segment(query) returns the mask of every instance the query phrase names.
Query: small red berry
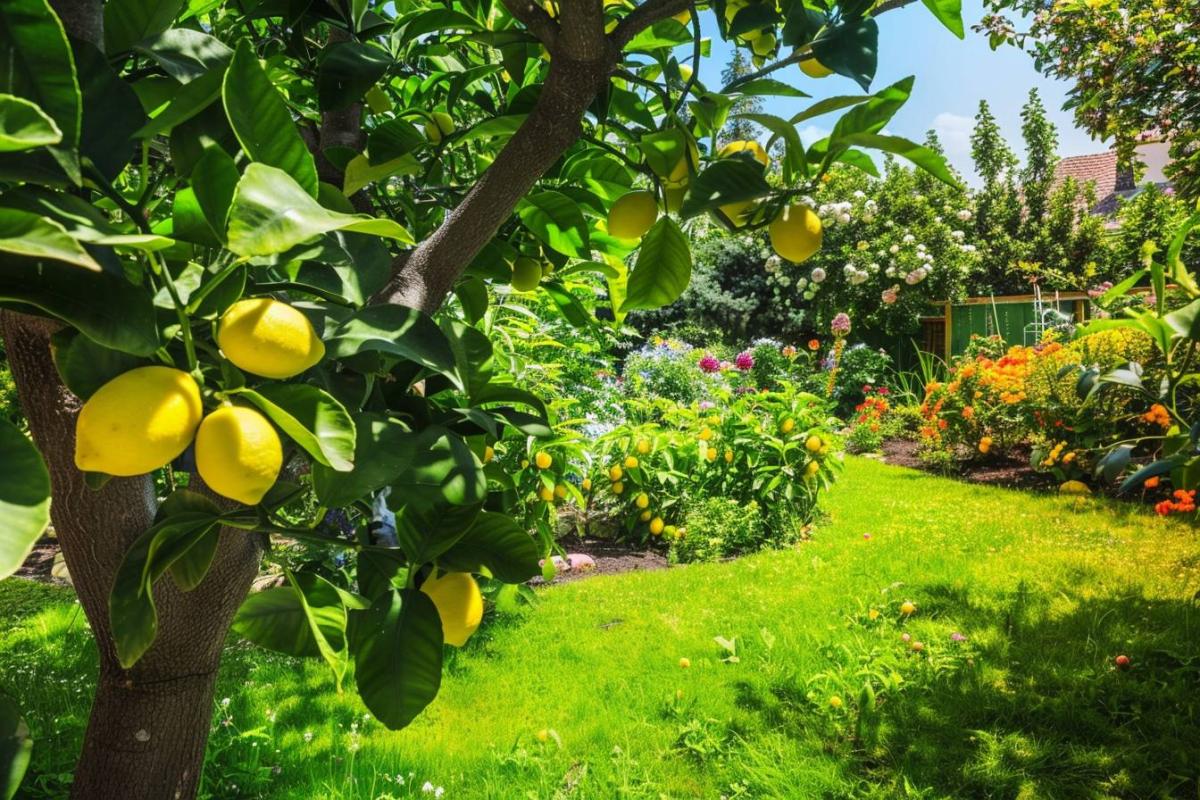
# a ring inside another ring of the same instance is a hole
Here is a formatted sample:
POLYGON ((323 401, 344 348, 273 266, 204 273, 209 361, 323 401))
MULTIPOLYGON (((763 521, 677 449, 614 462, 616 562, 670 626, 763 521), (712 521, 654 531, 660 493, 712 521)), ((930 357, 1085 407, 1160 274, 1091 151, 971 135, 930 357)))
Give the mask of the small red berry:
POLYGON ((1120 669, 1128 669, 1131 664, 1130 658, 1126 655, 1122 655, 1115 656, 1114 663, 1120 669))

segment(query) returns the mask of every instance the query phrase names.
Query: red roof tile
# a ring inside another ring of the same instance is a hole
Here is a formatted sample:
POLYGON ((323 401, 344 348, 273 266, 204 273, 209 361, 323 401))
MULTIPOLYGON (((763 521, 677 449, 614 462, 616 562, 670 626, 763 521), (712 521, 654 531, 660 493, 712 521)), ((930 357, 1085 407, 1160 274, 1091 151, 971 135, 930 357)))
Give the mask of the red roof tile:
POLYGON ((1071 177, 1081 184, 1094 181, 1097 200, 1104 200, 1116 191, 1118 172, 1116 151, 1110 151, 1105 153, 1067 157, 1060 160, 1055 167, 1055 186, 1061 184, 1067 177, 1071 177))

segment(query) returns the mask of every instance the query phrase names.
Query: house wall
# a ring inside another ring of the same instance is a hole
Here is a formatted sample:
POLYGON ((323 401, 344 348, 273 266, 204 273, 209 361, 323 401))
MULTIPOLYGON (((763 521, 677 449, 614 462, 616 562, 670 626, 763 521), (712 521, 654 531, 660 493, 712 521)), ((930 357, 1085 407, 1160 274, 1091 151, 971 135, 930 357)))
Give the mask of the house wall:
POLYGON ((1145 172, 1142 178, 1143 182, 1161 183, 1168 180, 1164 173, 1164 169, 1170 162, 1168 142, 1149 142, 1136 147, 1136 152, 1140 161, 1145 165, 1145 172))

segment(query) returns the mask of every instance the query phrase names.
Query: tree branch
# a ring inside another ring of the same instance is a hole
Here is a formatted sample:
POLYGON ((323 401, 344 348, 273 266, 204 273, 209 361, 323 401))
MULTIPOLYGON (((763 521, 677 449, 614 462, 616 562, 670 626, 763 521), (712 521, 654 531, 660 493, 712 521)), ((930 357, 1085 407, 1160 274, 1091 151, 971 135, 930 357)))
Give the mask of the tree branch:
POLYGON ((638 33, 657 22, 680 13, 693 7, 693 0, 646 0, 621 20, 609 37, 611 47, 619 53, 638 33))
POLYGON ((532 0, 502 0, 503 5, 510 15, 519 21, 549 50, 553 51, 558 44, 559 28, 558 23, 546 12, 542 6, 532 0))

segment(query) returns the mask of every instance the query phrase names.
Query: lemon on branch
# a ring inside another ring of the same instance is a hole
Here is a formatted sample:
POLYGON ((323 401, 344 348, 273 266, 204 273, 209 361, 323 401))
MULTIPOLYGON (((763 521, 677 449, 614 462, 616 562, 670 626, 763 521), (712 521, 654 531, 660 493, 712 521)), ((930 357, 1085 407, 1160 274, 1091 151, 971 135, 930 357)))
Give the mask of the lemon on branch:
POLYGON ((516 259, 513 265, 511 283, 512 288, 517 291, 526 292, 536 289, 540 284, 542 277, 542 268, 538 261, 528 256, 523 256, 516 259))
POLYGON ((205 417, 197 431, 195 451, 197 468, 200 476, 211 489, 221 495, 248 505, 256 505, 275 483, 282 465, 282 448, 279 436, 267 418, 254 409, 238 406, 223 406, 205 417))
POLYGON ((824 78, 833 74, 833 70, 825 66, 814 57, 803 60, 799 62, 799 69, 807 76, 811 78, 818 79, 824 78))
POLYGON ((483 598, 474 577, 468 573, 450 572, 437 577, 430 577, 421 585, 421 591, 431 598, 436 608, 442 625, 444 643, 461 648, 481 624, 483 613, 483 598))
POLYGON ((772 247, 779 256, 795 263, 800 263, 808 259, 820 249, 822 242, 822 226, 819 217, 807 205, 794 204, 784 208, 770 224, 768 231, 772 247))
POLYGON ((217 342, 226 357, 237 367, 252 374, 273 379, 285 379, 301 373, 318 363, 324 355, 326 349, 306 316, 291 306, 275 299, 263 297, 242 300, 233 304, 222 317, 218 327, 217 342))
POLYGON ((84 403, 76 422, 75 463, 80 470, 119 476, 132 476, 146 473, 163 466, 181 454, 192 440, 203 412, 199 388, 193 378, 183 371, 163 366, 148 366, 130 370, 107 382, 84 403))
POLYGON ((733 157, 740 153, 748 153, 757 161, 765 167, 769 165, 769 156, 765 150, 757 141, 751 140, 734 140, 722 147, 718 152, 718 158, 728 158, 733 157))
POLYGON ((635 191, 624 194, 613 205, 608 214, 608 232, 614 237, 624 239, 639 239, 653 226, 658 216, 658 207, 653 191, 635 191))
POLYGON ((428 140, 435 145, 440 143, 444 137, 454 133, 456 127, 453 119, 447 112, 435 111, 430 116, 431 118, 426 120, 423 126, 428 140))

